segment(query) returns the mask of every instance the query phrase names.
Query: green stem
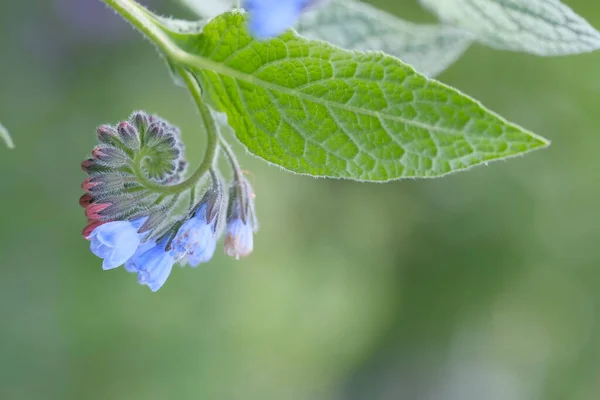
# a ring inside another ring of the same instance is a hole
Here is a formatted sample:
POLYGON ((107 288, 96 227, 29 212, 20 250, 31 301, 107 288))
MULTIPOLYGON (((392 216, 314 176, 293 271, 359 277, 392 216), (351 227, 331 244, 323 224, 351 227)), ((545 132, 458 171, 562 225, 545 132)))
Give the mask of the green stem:
POLYGON ((228 67, 216 61, 189 53, 183 50, 176 45, 166 32, 167 28, 158 21, 153 14, 134 0, 102 0, 136 28, 155 44, 162 53, 177 66, 183 66, 196 69, 217 71, 225 74, 235 79, 246 81, 252 81, 254 77, 249 77, 247 73, 228 67))
POLYGON ((202 101, 200 88, 196 80, 188 71, 181 67, 178 67, 177 70, 185 83, 193 98, 203 122, 207 136, 207 147, 203 161, 193 174, 185 181, 175 186, 185 186, 190 187, 195 185, 210 169, 214 163, 218 154, 219 141, 218 128, 210 110, 206 104, 202 101))
POLYGON ((239 180, 243 174, 238 161, 235 155, 228 142, 219 135, 220 146, 222 150, 225 154, 232 168, 234 175, 235 179, 239 180))
POLYGON ((134 0, 103 0, 105 3, 119 14, 153 42, 164 54, 171 55, 179 51, 165 32, 161 28, 157 21, 150 12, 140 5, 134 0))
MULTIPOLYGON (((160 185, 148 179, 141 172, 137 175, 146 187, 157 192, 171 194, 181 192, 195 186, 208 171, 215 161, 218 154, 219 135, 215 121, 209 109, 202 100, 199 86, 191 74, 184 67, 177 67, 177 71, 181 76, 192 96, 202 119, 207 137, 207 147, 203 161, 193 174, 186 180, 178 184, 167 186, 160 185)), ((148 38, 168 57, 176 61, 180 59, 183 52, 175 46, 166 33, 161 29, 160 25, 150 12, 133 0, 103 0, 108 6, 112 8, 148 38)))

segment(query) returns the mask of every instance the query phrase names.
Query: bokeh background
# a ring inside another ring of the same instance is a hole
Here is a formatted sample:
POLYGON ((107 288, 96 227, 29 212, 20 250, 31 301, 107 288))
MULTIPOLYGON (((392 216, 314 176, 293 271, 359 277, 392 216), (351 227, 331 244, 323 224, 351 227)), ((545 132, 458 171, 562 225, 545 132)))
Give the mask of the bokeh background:
MULTIPOLYGON (((165 67, 151 46, 97 0, 0 1, 0 120, 14 135, 16 150, 0 149, 0 399, 37 399, 165 399, 516 400, 555 399, 588 400, 600 398, 600 53, 558 58, 546 58, 496 51, 477 45, 439 78, 471 95, 504 116, 552 140, 551 148, 505 162, 498 162, 438 180, 367 184, 296 177, 254 159, 237 146, 245 169, 252 171, 261 226, 253 256, 238 262, 219 253, 214 260, 198 269, 176 268, 162 290, 153 294, 122 269, 104 272, 79 233, 86 222, 78 202, 83 174, 78 166, 95 144, 95 126, 125 119, 135 108, 157 113, 181 126, 192 164, 200 162, 203 144, 194 108, 185 91, 172 85, 165 67)), ((374 4, 413 21, 434 21, 414 0, 373 0, 374 4)), ((595 26, 600 28, 600 3, 586 0, 566 0, 595 26)), ((188 16, 175 0, 149 0, 144 3, 164 13, 188 16)))

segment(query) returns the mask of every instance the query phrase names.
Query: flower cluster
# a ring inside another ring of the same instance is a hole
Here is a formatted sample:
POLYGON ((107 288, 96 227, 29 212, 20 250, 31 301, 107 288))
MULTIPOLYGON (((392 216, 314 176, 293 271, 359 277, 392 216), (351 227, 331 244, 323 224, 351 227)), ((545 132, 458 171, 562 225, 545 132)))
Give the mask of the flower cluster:
POLYGON ((244 7, 250 14, 250 30, 255 37, 265 39, 280 35, 287 29, 293 26, 303 11, 310 6, 323 0, 244 0, 244 7))
POLYGON ((221 232, 226 231, 225 253, 236 258, 250 254, 253 249, 253 235, 257 229, 251 185, 237 172, 230 186, 228 206, 222 178, 211 170, 212 183, 199 202, 190 206, 182 216, 173 211, 180 208, 182 193, 187 191, 189 198, 193 200, 196 189, 187 185, 178 186, 183 180, 186 167, 182 143, 177 129, 158 117, 136 112, 126 121, 114 126, 103 125, 98 130, 99 145, 92 150, 92 156, 81 164, 88 176, 81 185, 85 193, 80 199, 80 205, 84 208, 88 221, 82 235, 89 240, 92 253, 103 259, 102 269, 108 270, 124 265, 125 270, 137 274, 138 282, 156 292, 164 284, 176 263, 195 267, 213 258, 221 232))

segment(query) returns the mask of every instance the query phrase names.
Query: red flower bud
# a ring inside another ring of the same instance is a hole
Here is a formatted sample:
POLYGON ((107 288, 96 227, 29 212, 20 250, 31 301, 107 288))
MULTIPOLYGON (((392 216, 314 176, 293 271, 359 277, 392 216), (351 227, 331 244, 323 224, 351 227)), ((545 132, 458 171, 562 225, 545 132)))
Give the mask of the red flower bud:
POLYGON ((83 190, 87 193, 90 193, 90 189, 97 185, 98 183, 99 182, 95 182, 93 177, 87 177, 83 182, 81 186, 83 190))
POLYGON ((86 208, 85 213, 86 217, 88 217, 88 219, 93 220, 100 219, 101 217, 100 213, 111 205, 110 203, 102 203, 100 204, 91 204, 86 208))
POLYGON ((85 239, 89 240, 89 237, 94 229, 106 222, 108 221, 106 221, 90 220, 83 230, 82 235, 85 239))
POLYGON ((110 156, 106 150, 106 148, 99 147, 95 147, 92 152, 92 156, 96 159, 101 160, 111 157, 110 156))
POLYGON ((93 199, 91 195, 87 193, 80 197, 79 202, 80 206, 84 208, 88 207, 91 203, 93 200, 93 199))
POLYGON ((112 127, 107 125, 101 125, 97 130, 98 139, 102 142, 110 144, 116 138, 117 134, 116 130, 112 127))
POLYGON ((104 145, 100 145, 95 147, 92 151, 92 155, 95 160, 102 166, 109 168, 116 168, 127 164, 129 158, 125 152, 118 148, 104 145))
POLYGON ((94 159, 86 159, 81 163, 81 167, 84 172, 89 173, 91 169, 95 167, 97 165, 94 159))

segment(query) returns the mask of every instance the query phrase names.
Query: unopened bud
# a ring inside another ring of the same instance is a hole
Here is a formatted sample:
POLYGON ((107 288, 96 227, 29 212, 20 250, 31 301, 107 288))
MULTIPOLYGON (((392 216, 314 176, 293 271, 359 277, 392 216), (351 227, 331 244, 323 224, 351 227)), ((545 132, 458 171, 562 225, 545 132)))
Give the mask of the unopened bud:
POLYGON ((146 140, 147 144, 151 146, 157 141, 163 138, 167 129, 167 125, 162 121, 155 121, 150 124, 146 132, 146 140))
POLYGON ((83 190, 87 193, 90 193, 91 189, 99 183, 97 182, 96 182, 94 177, 87 177, 83 182, 81 186, 83 190))
POLYGON ((80 206, 84 208, 88 207, 92 202, 93 200, 92 196, 90 194, 86 193, 80 197, 79 202, 80 206))
POLYGON ((132 181, 133 178, 126 175, 114 174, 101 174, 86 178, 82 184, 82 188, 87 192, 92 194, 96 198, 102 197, 108 194, 117 194, 126 189, 126 184, 129 184, 129 188, 140 186, 136 182, 132 181))
POLYGON ((101 145, 94 148, 92 152, 93 158, 97 160, 99 164, 108 167, 112 168, 116 168, 121 167, 127 165, 129 159, 126 153, 116 147, 101 145))
POLYGON ((143 111, 136 111, 131 115, 129 119, 136 127, 139 133, 141 133, 145 132, 148 127, 150 123, 150 117, 143 111))
POLYGON ((117 139, 118 135, 118 132, 112 127, 108 125, 101 125, 97 130, 97 135, 100 142, 110 145, 113 145, 117 139))
POLYGON ((140 148, 140 139, 138 130, 135 126, 128 122, 124 121, 119 124, 117 129, 120 136, 124 144, 131 149, 136 150, 140 148))
POLYGON ((100 165, 96 159, 91 158, 84 160, 81 164, 81 169, 86 173, 90 175, 94 175, 100 173, 104 173, 110 170, 106 166, 100 165))
POLYGON ((126 195, 107 197, 101 200, 108 205, 97 212, 98 216, 104 220, 108 219, 113 220, 122 220, 144 209, 146 205, 144 201, 142 200, 143 194, 137 195, 126 195))
POLYGON ((94 204, 91 204, 86 208, 85 213, 86 217, 91 220, 100 220, 102 216, 101 212, 106 209, 112 204, 108 203, 104 203, 98 204, 92 203, 94 204))

